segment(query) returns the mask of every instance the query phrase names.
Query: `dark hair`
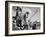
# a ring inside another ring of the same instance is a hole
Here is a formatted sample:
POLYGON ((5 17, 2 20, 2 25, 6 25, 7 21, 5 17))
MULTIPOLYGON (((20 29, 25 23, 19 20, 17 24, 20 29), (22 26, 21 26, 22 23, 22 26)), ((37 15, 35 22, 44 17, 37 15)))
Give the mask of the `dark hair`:
POLYGON ((19 7, 18 6, 16 10, 22 11, 23 10, 19 7))
POLYGON ((26 14, 29 14, 29 12, 26 12, 26 14))

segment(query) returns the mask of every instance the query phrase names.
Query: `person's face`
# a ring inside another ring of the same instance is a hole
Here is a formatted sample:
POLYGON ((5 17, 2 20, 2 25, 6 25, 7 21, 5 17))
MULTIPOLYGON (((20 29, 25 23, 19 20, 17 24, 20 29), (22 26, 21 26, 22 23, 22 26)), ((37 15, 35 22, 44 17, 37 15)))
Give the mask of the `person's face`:
POLYGON ((26 12, 26 16, 28 19, 29 12, 26 12))
POLYGON ((26 14, 26 18, 28 18, 28 14, 26 14))
POLYGON ((21 12, 20 11, 18 12, 19 16, 21 16, 21 12))

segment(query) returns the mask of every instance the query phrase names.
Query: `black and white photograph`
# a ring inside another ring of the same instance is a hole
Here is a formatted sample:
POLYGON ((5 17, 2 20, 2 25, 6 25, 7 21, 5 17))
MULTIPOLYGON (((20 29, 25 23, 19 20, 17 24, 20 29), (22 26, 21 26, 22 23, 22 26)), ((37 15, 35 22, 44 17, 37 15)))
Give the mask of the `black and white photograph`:
POLYGON ((13 29, 13 30, 17 31, 15 30, 33 30, 40 29, 40 24, 41 26, 40 19, 40 7, 25 7, 21 6, 23 7, 19 6, 21 7, 17 6, 13 6, 12 9, 12 17, 13 23, 12 21, 13 29))
POLYGON ((6 31, 6 35, 25 35, 30 34, 28 35, 39 34, 44 34, 45 32, 45 4, 43 3, 31 2, 23 2, 19 1, 21 2, 17 1, 11 1, 13 2, 9 1, 10 2, 6 1, 5 6, 5 12, 6 18, 5 16, 6 20, 5 23, 6 31))

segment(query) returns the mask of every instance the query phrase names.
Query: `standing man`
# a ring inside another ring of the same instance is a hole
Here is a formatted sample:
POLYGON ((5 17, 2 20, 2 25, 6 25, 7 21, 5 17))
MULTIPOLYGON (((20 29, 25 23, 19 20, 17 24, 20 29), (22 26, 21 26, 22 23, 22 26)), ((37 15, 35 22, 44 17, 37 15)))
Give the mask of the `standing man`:
POLYGON ((19 7, 17 7, 16 12, 16 23, 18 28, 19 26, 20 30, 22 30, 21 26, 22 28, 22 22, 21 24, 22 21, 21 17, 22 9, 19 7))

